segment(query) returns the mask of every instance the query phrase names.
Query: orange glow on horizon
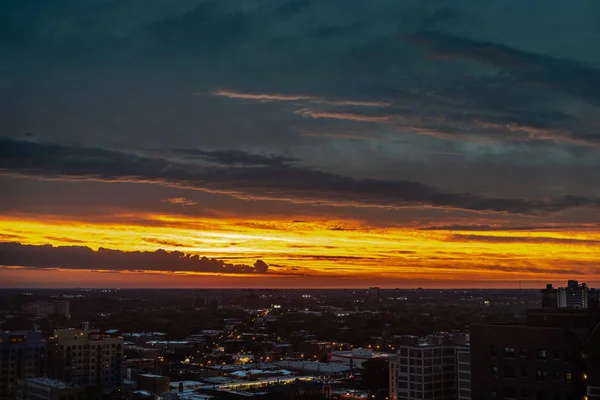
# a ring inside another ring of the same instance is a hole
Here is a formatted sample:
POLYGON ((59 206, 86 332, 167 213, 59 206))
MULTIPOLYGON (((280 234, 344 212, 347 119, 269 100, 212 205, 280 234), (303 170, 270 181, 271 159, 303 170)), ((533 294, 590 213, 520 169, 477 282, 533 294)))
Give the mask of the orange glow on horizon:
MULTIPOLYGON (((321 286, 326 283, 370 282, 374 284, 396 286, 401 280, 478 281, 539 280, 564 281, 566 277, 590 281, 600 278, 595 268, 600 255, 600 230, 498 231, 428 231, 411 228, 376 228, 351 220, 314 220, 307 217, 301 221, 281 220, 247 220, 232 218, 193 218, 170 215, 142 215, 114 216, 111 221, 62 220, 51 216, 32 218, 3 217, 0 221, 0 241, 34 245, 51 244, 55 246, 86 246, 96 250, 100 247, 125 251, 152 251, 161 249, 223 259, 233 258, 235 263, 251 263, 260 258, 271 266, 267 274, 212 276, 188 272, 116 273, 86 272, 102 279, 99 275, 121 275, 117 281, 145 276, 143 281, 152 286, 171 285, 184 279, 196 282, 243 281, 246 285, 280 283, 292 279, 310 286, 321 286)), ((23 276, 26 270, 10 269, 12 276, 23 276)), ((62 276, 74 274, 74 270, 60 270, 62 276)), ((5 268, 0 271, 0 277, 10 270, 5 268)))

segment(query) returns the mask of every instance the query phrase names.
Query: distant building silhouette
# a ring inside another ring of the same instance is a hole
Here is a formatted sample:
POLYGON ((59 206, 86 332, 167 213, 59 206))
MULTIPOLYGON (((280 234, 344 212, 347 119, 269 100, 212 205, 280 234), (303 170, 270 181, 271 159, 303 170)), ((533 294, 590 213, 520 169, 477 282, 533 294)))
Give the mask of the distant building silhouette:
POLYGON ((588 298, 589 288, 586 283, 578 284, 578 281, 574 280, 569 280, 567 287, 561 288, 558 289, 558 306, 561 308, 573 308, 577 309, 582 308, 588 308, 588 298))
POLYGON ((542 308, 559 308, 558 295, 558 289, 554 288, 552 284, 547 284, 545 289, 541 290, 542 296, 542 308))

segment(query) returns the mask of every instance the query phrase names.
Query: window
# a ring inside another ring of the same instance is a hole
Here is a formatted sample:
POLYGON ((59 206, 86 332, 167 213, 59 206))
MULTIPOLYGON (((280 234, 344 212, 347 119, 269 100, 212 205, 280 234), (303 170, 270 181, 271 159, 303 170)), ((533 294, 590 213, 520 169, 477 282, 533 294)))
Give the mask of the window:
POLYGON ((495 357, 497 355, 497 351, 496 346, 491 346, 490 352, 491 356, 495 357))
POLYGON ((510 358, 514 358, 515 353, 515 349, 511 347, 505 347, 504 350, 504 354, 503 352, 504 357, 510 358))
POLYGON ((528 376, 528 372, 527 367, 522 367, 521 372, 521 376, 525 378, 528 376))
POLYGON ((491 368, 491 372, 492 376, 497 377, 498 375, 498 367, 494 365, 491 368))
POLYGON ((558 380, 560 379, 561 375, 560 371, 556 370, 554 370, 553 376, 554 380, 558 380))
POLYGON ((546 381, 547 377, 547 372, 544 370, 538 370, 536 373, 536 380, 539 381, 546 381))
POLYGON ((511 386, 504 386, 503 395, 504 399, 512 399, 516 398, 516 391, 515 387, 511 386))
POLYGON ((526 357, 527 355, 527 349, 523 348, 521 348, 520 351, 520 356, 522 357, 526 357))
POLYGON ((572 381, 572 374, 571 372, 567 372, 565 375, 565 383, 570 384, 572 381))
POLYGON ((507 378, 515 378, 515 374, 514 369, 512 366, 505 366, 504 369, 504 377, 507 378))
POLYGON ((558 350, 553 350, 552 355, 553 355, 553 359, 555 360, 559 360, 560 358, 560 351, 558 350))
POLYGON ((490 392, 492 397, 497 397, 498 395, 497 388, 494 384, 492 387, 491 385, 490 392))
POLYGON ((546 360, 547 356, 546 351, 545 349, 536 349, 536 359, 541 360, 546 360))

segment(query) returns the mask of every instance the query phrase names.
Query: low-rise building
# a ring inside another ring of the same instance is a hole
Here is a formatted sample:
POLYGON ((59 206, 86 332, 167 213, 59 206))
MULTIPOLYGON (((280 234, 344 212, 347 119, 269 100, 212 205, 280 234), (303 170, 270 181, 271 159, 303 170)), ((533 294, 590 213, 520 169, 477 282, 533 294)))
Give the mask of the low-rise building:
POLYGON ((137 374, 137 386, 138 390, 144 390, 159 395, 166 392, 170 392, 170 377, 153 374, 137 374))
POLYGON ((363 362, 374 359, 388 359, 390 355, 389 353, 376 352, 370 349, 360 348, 347 351, 331 351, 331 363, 339 363, 347 366, 351 368, 363 369, 363 362))
POLYGON ((19 389, 18 400, 79 400, 83 398, 94 398, 91 396, 87 397, 87 390, 85 386, 81 386, 59 380, 48 378, 34 377, 36 378, 29 378, 19 381, 19 389))

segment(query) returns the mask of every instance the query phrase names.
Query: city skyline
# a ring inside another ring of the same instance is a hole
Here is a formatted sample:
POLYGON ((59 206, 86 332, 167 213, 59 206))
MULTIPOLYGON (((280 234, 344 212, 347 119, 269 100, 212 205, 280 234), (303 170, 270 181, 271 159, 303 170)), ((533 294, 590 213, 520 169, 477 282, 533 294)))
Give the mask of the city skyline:
POLYGON ((600 11, 598 2, 591 0, 572 4, 556 1, 539 11, 530 2, 501 6, 488 2, 429 1, 321 2, 304 1, 218 2, 205 0, 148 3, 118 2, 102 8, 88 0, 77 5, 10 1, 0 6, 0 49, 6 61, 0 65, 0 187, 0 287, 348 287, 519 288, 535 288, 573 278, 593 286, 600 283, 600 155, 598 117, 600 110, 600 31, 594 18, 600 11))

